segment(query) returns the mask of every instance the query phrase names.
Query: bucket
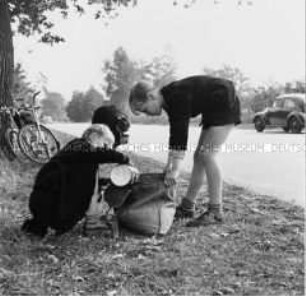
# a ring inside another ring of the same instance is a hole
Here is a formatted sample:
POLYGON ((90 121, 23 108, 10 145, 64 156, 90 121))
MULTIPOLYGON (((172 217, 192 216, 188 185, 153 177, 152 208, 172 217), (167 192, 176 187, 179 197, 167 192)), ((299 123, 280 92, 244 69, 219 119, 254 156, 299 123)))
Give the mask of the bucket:
POLYGON ((131 184, 137 180, 139 175, 139 173, 138 169, 132 166, 128 165, 119 165, 112 169, 110 175, 111 182, 116 186, 118 187, 122 187, 131 184))

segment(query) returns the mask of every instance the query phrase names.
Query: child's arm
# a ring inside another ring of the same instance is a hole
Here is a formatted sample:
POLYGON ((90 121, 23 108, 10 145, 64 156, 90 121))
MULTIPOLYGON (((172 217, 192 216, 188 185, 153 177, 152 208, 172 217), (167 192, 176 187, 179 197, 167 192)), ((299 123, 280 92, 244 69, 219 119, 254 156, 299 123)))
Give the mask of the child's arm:
POLYGON ((98 149, 94 152, 91 152, 89 157, 91 161, 91 162, 102 163, 111 163, 128 164, 129 162, 130 161, 128 156, 122 153, 112 149, 98 149))
POLYGON ((166 166, 164 169, 164 171, 165 173, 173 169, 174 170, 179 170, 182 162, 185 156, 185 151, 183 150, 176 150, 170 149, 168 153, 168 158, 166 166))
POLYGON ((185 157, 185 151, 183 150, 170 150, 168 154, 168 162, 164 171, 165 173, 165 184, 170 186, 175 184, 177 179, 179 176, 184 157, 185 157))
POLYGON ((168 112, 170 127, 169 148, 168 159, 167 164, 164 171, 165 173, 165 183, 168 185, 175 183, 177 178, 178 178, 187 147, 188 135, 189 123, 191 115, 191 104, 190 97, 187 95, 183 96, 178 94, 176 97, 170 98, 172 101, 172 108, 168 112))
POLYGON ((120 152, 110 149, 98 148, 94 148, 88 145, 89 146, 84 146, 79 149, 67 152, 60 155, 60 160, 67 163, 69 162, 90 163, 114 163, 125 164, 129 163, 129 157, 120 152))

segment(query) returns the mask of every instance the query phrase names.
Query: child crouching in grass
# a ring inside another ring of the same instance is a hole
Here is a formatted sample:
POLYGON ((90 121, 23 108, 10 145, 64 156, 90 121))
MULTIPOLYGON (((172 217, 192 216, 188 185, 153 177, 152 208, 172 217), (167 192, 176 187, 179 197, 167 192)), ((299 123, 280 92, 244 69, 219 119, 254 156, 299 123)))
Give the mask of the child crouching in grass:
MULTIPOLYGON (((94 124, 86 130, 81 138, 74 139, 70 142, 46 164, 41 169, 37 174, 33 190, 30 196, 29 206, 32 218, 24 222, 22 229, 27 233, 42 237, 46 234, 49 227, 55 230, 57 234, 61 234, 69 230, 80 220, 84 217, 96 190, 97 182, 97 173, 99 164, 106 163, 113 163, 124 164, 129 163, 129 158, 123 154, 114 150, 115 137, 107 125, 99 124, 94 124)), ((97 228, 99 222, 97 210, 93 215, 89 215, 90 223, 86 223, 91 228, 97 228)), ((96 198, 90 206, 92 210, 95 206, 93 203, 97 203, 96 198)))
POLYGON ((202 130, 194 156, 194 162, 190 182, 187 193, 178 207, 176 213, 176 218, 195 218, 195 201, 204 179, 206 173, 209 193, 209 206, 206 212, 187 224, 187 226, 198 226, 213 223, 222 222, 223 218, 222 199, 222 178, 221 171, 216 158, 221 146, 226 140, 235 125, 240 124, 240 103, 235 93, 235 89, 232 82, 224 79, 207 76, 192 76, 171 83, 162 88, 158 89, 146 82, 138 82, 131 90, 129 101, 132 112, 136 115, 143 113, 154 116, 160 115, 163 109, 167 113, 170 126, 169 151, 167 164, 165 168, 165 183, 169 186, 177 182, 187 146, 189 122, 191 118, 202 114, 202 130))

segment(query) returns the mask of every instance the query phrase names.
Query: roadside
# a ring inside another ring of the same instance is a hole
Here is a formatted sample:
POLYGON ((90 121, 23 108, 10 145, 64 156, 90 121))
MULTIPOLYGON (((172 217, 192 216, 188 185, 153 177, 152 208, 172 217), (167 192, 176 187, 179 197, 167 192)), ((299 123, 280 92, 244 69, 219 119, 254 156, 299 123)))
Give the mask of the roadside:
MULTIPOLYGON (((291 134, 287 134, 279 130, 268 130, 263 133, 258 133, 252 128, 237 128, 231 134, 221 153, 218 157, 223 170, 224 178, 226 182, 247 188, 252 191, 276 197, 293 203, 301 206, 305 206, 305 181, 306 155, 305 134, 295 135, 291 134)), ((167 159, 168 137, 168 129, 166 126, 154 125, 132 125, 130 132, 130 142, 124 149, 165 163, 167 159)), ((197 127, 190 127, 187 153, 184 161, 183 168, 187 171, 191 172, 193 161, 193 151, 195 150, 201 129, 197 127)), ((84 123, 69 123, 50 125, 56 129, 70 133, 76 136, 80 136, 88 124, 84 123)))
MULTIPOLYGON (((0 251, 0 295, 105 295, 109 296, 130 295, 254 295, 304 295, 304 229, 303 208, 267 196, 253 193, 241 187, 226 185, 224 205, 226 222, 222 225, 197 228, 185 228, 183 222, 175 222, 169 234, 160 238, 145 238, 126 233, 116 241, 104 233, 94 238, 82 237, 80 224, 73 231, 60 237, 49 236, 43 241, 34 241, 23 235, 19 229, 22 222, 27 214, 27 202, 38 167, 27 165, 11 164, 1 160, 0 187, 0 251)), ((144 172, 162 170, 162 164, 151 159, 132 155, 134 163, 144 172)), ((199 209, 205 208, 207 200, 205 187, 200 195, 198 205, 199 209)), ((179 190, 179 197, 186 191, 188 175, 184 175, 179 190)), ((57 133, 63 143, 68 140, 67 136, 57 133)))

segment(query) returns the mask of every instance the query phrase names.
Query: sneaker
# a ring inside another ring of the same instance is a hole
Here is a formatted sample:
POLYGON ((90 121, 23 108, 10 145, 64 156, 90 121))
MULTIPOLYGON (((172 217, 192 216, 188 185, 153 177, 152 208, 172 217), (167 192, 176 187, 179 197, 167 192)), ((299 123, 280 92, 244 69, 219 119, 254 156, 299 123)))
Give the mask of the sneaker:
POLYGON ((186 227, 194 227, 205 226, 214 224, 218 224, 223 222, 223 217, 222 213, 214 213, 210 211, 207 211, 205 212, 195 219, 191 221, 186 224, 186 227))
POLYGON ((175 219, 183 219, 194 218, 195 214, 195 210, 188 210, 182 207, 182 205, 180 205, 176 208, 175 219))

